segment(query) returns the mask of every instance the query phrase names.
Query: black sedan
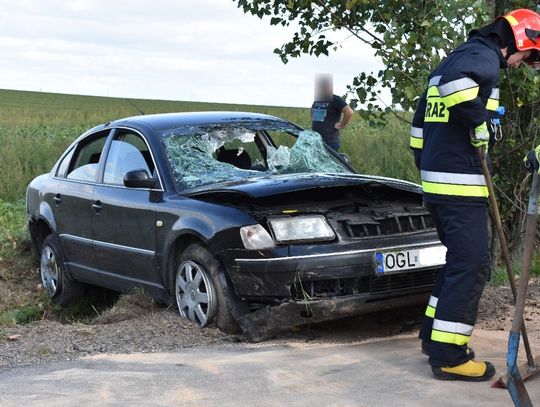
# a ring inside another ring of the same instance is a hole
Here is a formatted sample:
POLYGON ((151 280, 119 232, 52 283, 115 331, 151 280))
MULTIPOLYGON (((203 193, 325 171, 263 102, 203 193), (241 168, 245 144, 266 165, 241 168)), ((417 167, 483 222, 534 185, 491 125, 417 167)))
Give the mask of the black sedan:
POLYGON ((53 302, 66 305, 84 295, 85 285, 96 285, 123 292, 140 286, 160 303, 177 303, 180 315, 203 326, 213 323, 226 332, 244 331, 253 340, 262 339, 284 328, 426 301, 439 269, 445 264, 445 248, 439 243, 431 218, 422 205, 421 189, 415 184, 399 180, 357 174, 345 157, 326 147, 319 135, 279 118, 260 114, 229 112, 208 112, 150 115, 122 119, 92 128, 72 143, 49 173, 33 179, 26 193, 30 235, 40 255, 41 279, 53 302))

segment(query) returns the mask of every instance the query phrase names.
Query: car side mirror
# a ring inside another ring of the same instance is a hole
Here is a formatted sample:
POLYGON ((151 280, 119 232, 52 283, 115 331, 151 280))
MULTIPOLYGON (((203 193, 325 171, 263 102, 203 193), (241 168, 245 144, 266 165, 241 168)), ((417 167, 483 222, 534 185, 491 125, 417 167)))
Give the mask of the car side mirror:
POLYGON ((146 170, 142 169, 138 169, 140 170, 135 170, 127 172, 124 177, 124 186, 131 188, 155 188, 157 184, 157 180, 155 178, 151 178, 146 170))
POLYGON ((339 153, 343 160, 349 164, 351 164, 351 161, 348 155, 344 153, 339 153))

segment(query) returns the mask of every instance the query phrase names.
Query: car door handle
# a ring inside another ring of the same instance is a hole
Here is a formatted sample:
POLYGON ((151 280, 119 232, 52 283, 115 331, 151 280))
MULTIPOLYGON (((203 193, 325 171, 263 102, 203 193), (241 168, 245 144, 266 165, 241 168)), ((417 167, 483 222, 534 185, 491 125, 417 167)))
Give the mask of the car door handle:
POLYGON ((102 208, 102 206, 101 201, 97 200, 98 201, 93 201, 92 206, 95 212, 99 214, 101 212, 102 208))
POLYGON ((62 200, 61 196, 58 192, 56 195, 55 193, 54 199, 56 206, 59 206, 61 204, 62 200))

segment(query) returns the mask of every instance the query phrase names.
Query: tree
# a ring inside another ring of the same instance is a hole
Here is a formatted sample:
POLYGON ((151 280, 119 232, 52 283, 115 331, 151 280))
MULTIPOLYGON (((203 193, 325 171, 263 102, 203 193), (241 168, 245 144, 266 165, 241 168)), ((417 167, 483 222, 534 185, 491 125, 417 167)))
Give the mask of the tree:
MULTIPOLYGON (((353 107, 361 105, 360 115, 371 124, 382 123, 385 114, 396 114, 402 121, 408 121, 407 115, 398 112, 415 110, 420 95, 425 90, 428 75, 445 55, 466 39, 468 32, 474 27, 481 26, 507 11, 521 7, 536 8, 534 1, 472 0, 384 0, 380 1, 366 0, 251 0, 235 0, 245 13, 250 13, 260 18, 270 17, 270 25, 289 26, 294 23, 298 28, 289 42, 274 50, 284 63, 303 54, 328 55, 338 49, 345 38, 352 38, 370 46, 385 67, 377 72, 361 72, 351 80, 348 89, 353 107), (380 97, 383 89, 389 89, 392 97, 391 104, 385 105, 380 97)), ((539 131, 539 75, 529 70, 523 69, 510 73, 512 92, 508 80, 503 80, 501 102, 508 107, 509 114, 504 122, 503 131, 505 135, 504 149, 495 148, 495 178, 507 233, 518 244, 524 210, 524 190, 521 186, 523 178, 521 159, 525 152, 535 144, 539 131)))
POLYGON ((348 89, 353 107, 359 104, 366 108, 360 112, 367 119, 373 121, 373 113, 394 112, 399 109, 410 110, 415 108, 419 97, 424 90, 430 72, 446 54, 466 38, 466 34, 472 29, 475 21, 471 16, 484 21, 490 16, 482 1, 454 0, 450 1, 428 0, 390 0, 382 1, 366 0, 332 1, 280 0, 236 0, 244 12, 253 14, 261 18, 270 16, 270 25, 288 26, 293 22, 298 25, 298 30, 290 41, 275 50, 284 63, 303 54, 326 55, 338 49, 344 39, 350 37, 370 46, 385 68, 377 72, 361 73, 352 79, 348 89), (379 99, 383 88, 390 89, 393 103, 387 106, 379 99))

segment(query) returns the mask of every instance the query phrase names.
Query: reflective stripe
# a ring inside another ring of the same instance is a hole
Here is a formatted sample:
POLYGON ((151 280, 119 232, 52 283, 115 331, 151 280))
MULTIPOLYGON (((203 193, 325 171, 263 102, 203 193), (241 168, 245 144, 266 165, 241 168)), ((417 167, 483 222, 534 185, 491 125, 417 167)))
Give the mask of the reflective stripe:
POLYGON ((429 300, 428 305, 426 309, 425 314, 428 317, 433 318, 435 317, 435 313, 438 301, 438 298, 431 295, 429 300))
POLYGON ((410 137, 410 146, 411 148, 422 149, 423 147, 423 138, 410 137))
POLYGON ((438 298, 433 296, 430 296, 429 303, 428 301, 429 306, 434 307, 432 308, 436 308, 438 302, 438 298))
POLYGON ((475 128, 475 139, 485 141, 489 140, 489 132, 487 127, 487 123, 484 122, 479 126, 475 128))
POLYGON ((423 128, 414 127, 414 125, 411 129, 410 135, 413 137, 419 138, 423 138, 423 128))
POLYGON ((471 325, 457 322, 453 322, 436 319, 434 318, 431 339, 434 341, 459 345, 463 345, 468 343, 474 327, 471 325))
POLYGON ((486 109, 492 111, 496 111, 499 106, 499 100, 497 99, 493 99, 489 98, 487 103, 486 105, 486 109))
POLYGON ((422 187, 424 192, 427 193, 445 195, 458 196, 477 197, 486 198, 489 196, 487 186, 462 185, 440 184, 422 181, 422 187))
POLYGON ((442 98, 443 102, 445 103, 447 108, 450 108, 461 103, 471 101, 477 98, 479 90, 479 87, 476 87, 456 92, 442 98))
POLYGON ((469 336, 473 333, 474 326, 458 322, 454 322, 437 319, 433 320, 433 329, 450 333, 455 333, 469 336))
POLYGON ((435 330, 432 330, 431 336, 431 340, 433 341, 452 344, 458 345, 460 346, 469 343, 470 338, 471 337, 455 333, 451 333, 443 332, 435 330))
POLYGON ((435 76, 431 78, 428 84, 428 87, 435 86, 436 86, 440 83, 440 79, 443 77, 440 75, 439 76, 435 76))
POLYGON ((479 87, 477 83, 472 79, 465 77, 447 83, 443 85, 438 86, 438 90, 441 97, 447 108, 449 108, 463 102, 474 100, 478 95, 479 87))
POLYGON ((519 21, 512 15, 507 15, 503 17, 513 26, 517 26, 519 23, 519 21))
POLYGON ((435 183, 452 184, 480 186, 485 186, 486 182, 484 176, 480 174, 469 174, 453 173, 422 170, 421 173, 421 177, 423 181, 431 182, 435 183))
POLYGON ((459 79, 447 83, 443 85, 437 86, 441 97, 445 97, 455 93, 459 92, 473 88, 478 88, 479 86, 475 81, 469 78, 466 77, 459 79))
POLYGON ((500 92, 499 88, 493 88, 491 93, 489 97, 490 99, 494 99, 499 100, 500 96, 500 92))
POLYGON ((428 95, 426 95, 428 99, 434 97, 440 97, 438 89, 436 86, 430 86, 428 89, 427 94, 428 95))

